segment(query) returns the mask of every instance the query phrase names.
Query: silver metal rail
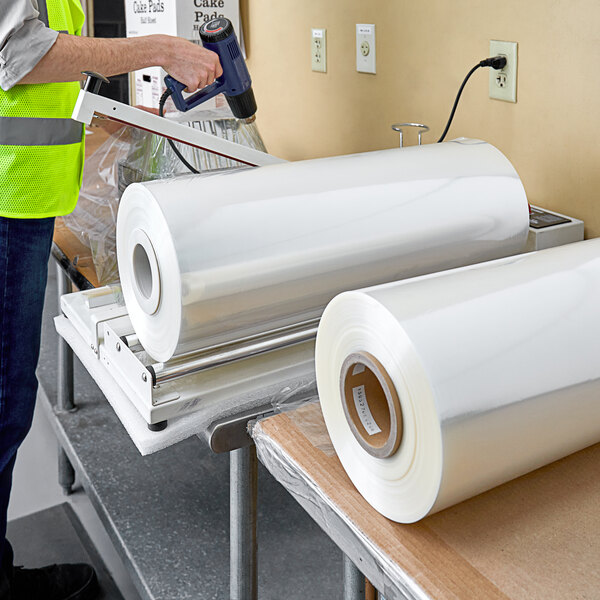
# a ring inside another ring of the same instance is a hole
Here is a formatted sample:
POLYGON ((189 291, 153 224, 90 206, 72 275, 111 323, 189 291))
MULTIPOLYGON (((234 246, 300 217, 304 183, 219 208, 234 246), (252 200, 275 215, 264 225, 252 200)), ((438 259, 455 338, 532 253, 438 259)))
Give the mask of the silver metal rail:
POLYGON ((231 344, 208 348, 198 353, 192 353, 178 356, 172 362, 153 365, 155 380, 155 386, 212 368, 218 367, 296 344, 308 341, 316 337, 318 326, 318 320, 298 324, 292 327, 278 329, 263 335, 243 339, 231 344))
POLYGON ((344 560, 343 564, 344 568, 344 591, 343 596, 344 600, 365 600, 365 588, 366 586, 365 577, 348 556, 344 554, 344 560))

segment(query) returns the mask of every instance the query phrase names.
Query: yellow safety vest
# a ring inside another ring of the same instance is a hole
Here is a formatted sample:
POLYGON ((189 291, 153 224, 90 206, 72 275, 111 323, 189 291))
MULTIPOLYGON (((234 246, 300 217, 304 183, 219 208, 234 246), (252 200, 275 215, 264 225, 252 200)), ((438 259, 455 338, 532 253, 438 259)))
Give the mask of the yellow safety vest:
MULTIPOLYGON (((73 210, 77 201, 83 173, 84 151, 84 126, 70 119, 80 88, 79 82, 65 83, 33 84, 17 85, 7 92, 0 90, 0 216, 22 218, 39 218, 65 215, 73 210)), ((39 19, 47 26, 59 32, 80 35, 85 18, 79 0, 38 0, 39 19)))

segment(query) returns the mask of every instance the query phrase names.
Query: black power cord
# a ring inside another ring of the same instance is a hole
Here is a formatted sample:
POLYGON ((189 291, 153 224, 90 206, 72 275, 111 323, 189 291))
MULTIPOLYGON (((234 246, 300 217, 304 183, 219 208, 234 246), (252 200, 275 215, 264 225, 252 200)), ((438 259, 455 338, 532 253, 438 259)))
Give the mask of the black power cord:
POLYGON ((499 70, 503 69, 507 63, 506 57, 502 56, 496 56, 494 57, 487 58, 481 61, 470 70, 464 79, 459 89, 447 123, 443 132, 437 143, 441 142, 445 139, 454 117, 461 95, 466 84, 469 79, 474 72, 481 67, 490 67, 499 70))
MULTIPOLYGON (((166 138, 173 151, 180 160, 191 172, 195 174, 199 174, 199 171, 194 168, 183 156, 176 146, 173 140, 166 138)), ((162 95, 159 102, 159 115, 164 118, 164 107, 168 98, 174 93, 169 89, 166 89, 162 95)))

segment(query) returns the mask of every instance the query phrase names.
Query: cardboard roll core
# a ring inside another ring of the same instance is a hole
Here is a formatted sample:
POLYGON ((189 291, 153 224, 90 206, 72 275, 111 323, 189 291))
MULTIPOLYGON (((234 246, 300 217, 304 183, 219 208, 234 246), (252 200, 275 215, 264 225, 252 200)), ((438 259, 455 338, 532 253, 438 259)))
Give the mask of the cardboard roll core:
POLYGON ((133 230, 130 240, 131 246, 131 261, 134 284, 133 289, 134 293, 139 305, 147 314, 152 315, 157 311, 160 302, 161 294, 161 290, 160 271, 152 243, 145 232, 140 229, 133 230))
POLYGON ((392 380, 383 366, 374 356, 367 352, 351 353, 345 360, 341 368, 340 382, 343 410, 352 433, 363 449, 373 456, 379 458, 387 458, 395 454, 402 440, 403 430, 402 412, 398 395, 392 380))

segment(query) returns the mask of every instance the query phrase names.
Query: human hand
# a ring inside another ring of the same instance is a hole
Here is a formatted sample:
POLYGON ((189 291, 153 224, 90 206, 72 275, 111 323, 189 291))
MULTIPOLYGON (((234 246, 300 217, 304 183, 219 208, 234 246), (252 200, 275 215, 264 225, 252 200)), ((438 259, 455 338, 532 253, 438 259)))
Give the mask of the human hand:
POLYGON ((213 83, 215 79, 221 76, 223 72, 217 54, 191 42, 178 37, 166 36, 167 40, 166 44, 167 50, 162 66, 167 73, 178 81, 186 85, 186 92, 193 92, 213 83))

